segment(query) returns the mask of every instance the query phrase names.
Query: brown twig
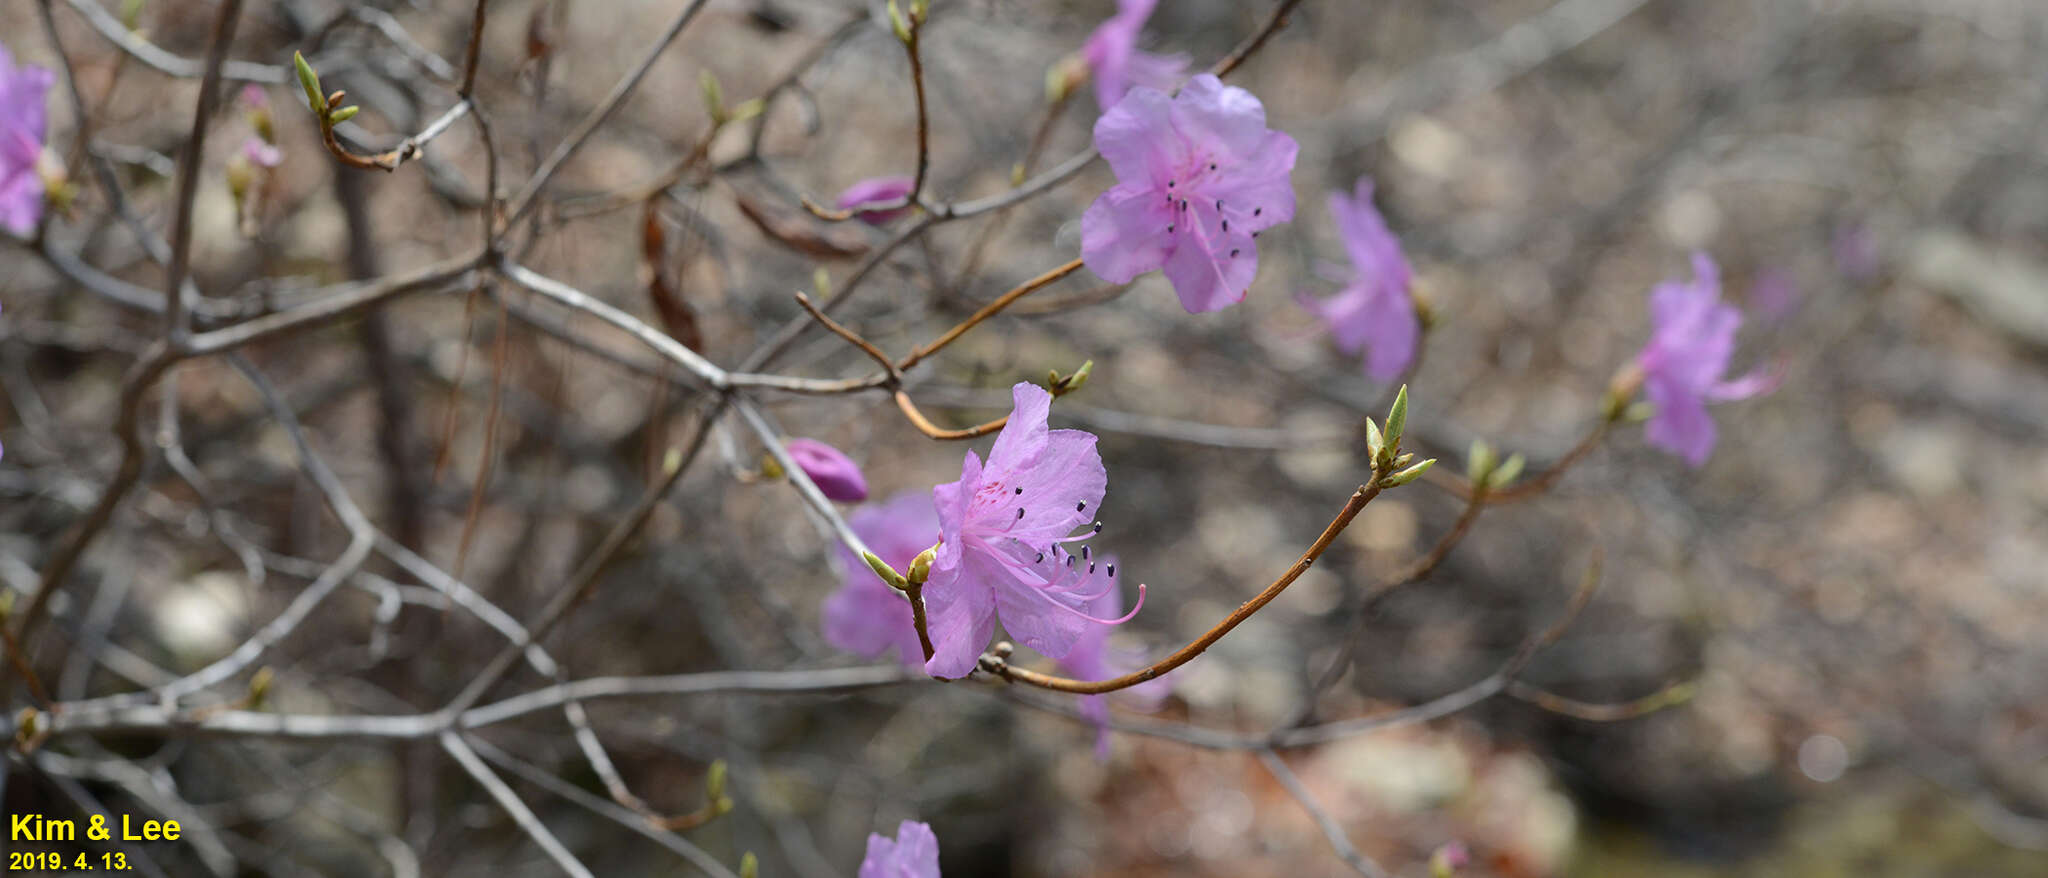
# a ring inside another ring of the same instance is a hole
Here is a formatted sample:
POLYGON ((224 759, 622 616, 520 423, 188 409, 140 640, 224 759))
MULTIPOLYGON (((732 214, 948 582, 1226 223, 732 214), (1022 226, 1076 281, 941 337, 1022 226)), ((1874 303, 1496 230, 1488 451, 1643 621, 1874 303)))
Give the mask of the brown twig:
POLYGON ((813 304, 806 294, 799 292, 795 295, 796 301, 810 316, 836 335, 861 350, 884 369, 891 383, 900 381, 903 372, 890 357, 873 344, 825 314, 813 304))
POLYGON ((1299 4, 1300 0, 1282 0, 1273 10, 1265 21, 1249 38, 1211 68, 1211 72, 1220 78, 1226 76, 1262 47, 1274 32, 1284 25, 1289 14, 1299 4))
POLYGON ((900 370, 908 370, 924 359, 938 352, 987 319, 999 313, 1017 301, 1083 268, 1083 260, 1077 258, 1040 274, 996 298, 933 341, 915 349, 896 365, 900 370))
POLYGON ((922 596, 923 583, 909 582, 903 590, 910 604, 914 628, 918 636, 920 645, 925 661, 929 662, 935 654, 935 648, 929 636, 926 608, 922 596))
POLYGON ((461 579, 482 511, 484 500, 493 472, 508 356, 510 318, 501 307, 493 352, 492 380, 478 469, 458 543, 457 554, 451 574, 461 579))
POLYGON ((950 429, 939 427, 928 419, 905 391, 898 389, 893 394, 894 401, 910 423, 929 438, 948 441, 966 440, 988 435, 1001 430, 1007 423, 1007 415, 970 427, 958 429, 950 429))
POLYGON ((1697 683, 1690 681, 1675 683, 1648 695, 1620 703, 1600 703, 1581 701, 1560 696, 1530 684, 1517 680, 1510 683, 1506 691, 1509 696, 1532 704, 1547 711, 1591 722, 1613 722, 1634 719, 1688 702, 1697 691, 1697 683))
POLYGON ((1303 574, 1381 491, 1384 474, 1375 469, 1367 485, 1360 486, 1316 540, 1288 570, 1256 596, 1242 605, 1198 638, 1165 658, 1141 670, 1103 681, 1082 681, 1059 677, 1013 667, 997 656, 985 654, 980 663, 983 669, 1004 679, 1053 690, 1078 694, 1101 694, 1139 685, 1177 668, 1198 656, 1230 631, 1268 604, 1303 574))
POLYGON ((1357 646, 1375 604, 1397 589, 1424 579, 1441 564, 1469 532, 1479 514, 1486 506, 1486 492, 1482 490, 1468 495, 1466 506, 1450 529, 1445 532, 1426 554, 1412 562, 1397 573, 1373 585, 1360 598, 1349 629, 1338 652, 1317 676, 1299 715, 1293 724, 1298 725, 1312 716, 1317 699, 1340 679, 1353 660, 1357 646))

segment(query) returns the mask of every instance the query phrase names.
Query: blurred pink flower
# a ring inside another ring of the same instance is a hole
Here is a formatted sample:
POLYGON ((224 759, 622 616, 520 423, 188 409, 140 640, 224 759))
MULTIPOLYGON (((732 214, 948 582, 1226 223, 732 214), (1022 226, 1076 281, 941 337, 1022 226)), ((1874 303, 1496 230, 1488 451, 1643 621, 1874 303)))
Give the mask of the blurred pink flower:
POLYGON ((1097 596, 1051 553, 1057 544, 1085 538, 1101 527, 1075 537, 1068 534, 1088 521, 1104 495, 1107 481, 1094 436, 1081 430, 1047 430, 1050 393, 1034 384, 1020 383, 1013 388, 1014 409, 990 451, 986 467, 972 450, 965 454, 961 479, 932 489, 943 536, 924 594, 935 652, 926 672, 951 679, 969 674, 991 636, 999 614, 1007 631, 1022 644, 1055 659, 1066 657, 1087 627, 1125 622, 1092 616, 1085 609, 1097 596))
MULTIPOLYGON (((1066 656, 1057 661, 1064 672, 1078 679, 1090 681, 1109 679, 1143 666, 1143 657, 1112 648, 1109 643, 1110 627, 1097 625, 1084 628, 1066 656)), ((1067 566, 1078 581, 1073 591, 1095 595, 1082 609, 1092 616, 1114 618, 1124 613, 1115 557, 1090 558, 1086 547, 1078 557, 1056 547, 1052 559, 1053 564, 1067 566)), ((1079 711, 1098 727, 1095 750, 1098 760, 1107 760, 1109 753, 1109 713, 1105 695, 1090 695, 1079 698, 1079 711)), ((1144 710, 1155 709, 1173 686, 1168 677, 1161 677, 1121 691, 1117 695, 1134 707, 1144 710)))
MULTIPOLYGON (((914 627, 910 607, 903 595, 879 579, 864 560, 842 545, 839 550, 843 585, 823 603, 822 615, 824 638, 835 647, 874 659, 894 647, 900 660, 914 668, 925 661, 914 627)), ((877 556, 898 571, 907 570, 914 558, 940 541, 938 519, 929 494, 919 491, 899 495, 882 504, 861 507, 848 517, 848 525, 877 556)))
POLYGON ((1117 13, 1099 25, 1083 46, 1082 57, 1092 72, 1098 103, 1103 110, 1111 108, 1134 86, 1143 86, 1163 91, 1171 91, 1185 79, 1188 63, 1186 55, 1156 55, 1136 49, 1140 33, 1158 0, 1119 0, 1117 13))
MULTIPOLYGON (((901 199, 910 193, 914 185, 913 178, 905 176, 888 176, 861 180, 851 185, 838 196, 837 205, 841 210, 852 209, 867 204, 894 202, 901 199)), ((860 211, 855 214, 855 218, 872 225, 883 225, 894 221, 908 214, 912 208, 906 206, 898 209, 875 211, 860 211)))
POLYGON ((940 878, 939 851, 935 835, 927 824, 906 819, 900 824, 896 838, 892 840, 877 833, 870 834, 865 855, 856 878, 940 878))
POLYGON ((1295 199, 1289 179, 1299 148, 1291 136, 1266 128, 1263 106, 1256 97, 1207 73, 1196 76, 1175 96, 1139 85, 1097 120, 1093 140, 1120 182, 1097 198, 1082 218, 1082 253, 1088 268, 1112 283, 1126 283, 1141 274, 1162 268, 1189 313, 1214 311, 1241 301, 1257 271, 1256 233, 1294 217, 1295 199))
POLYGON ((43 210, 44 183, 38 169, 46 132, 46 95, 55 78, 50 70, 30 65, 15 66, 11 53, 0 44, 0 226, 18 236, 25 237, 32 234, 43 210))
POLYGON ((785 448, 798 465, 827 498, 843 502, 856 502, 866 499, 868 491, 862 471, 851 459, 834 447, 814 439, 796 438, 785 441, 785 448))
POLYGON ((1414 357, 1421 326, 1410 292, 1412 272, 1399 244, 1372 202, 1374 183, 1368 178, 1358 179, 1353 196, 1339 191, 1331 192, 1328 205, 1354 269, 1353 280, 1334 297, 1319 302, 1303 296, 1302 305, 1326 321, 1342 350, 1348 354, 1366 353, 1366 372, 1376 381, 1387 382, 1396 379, 1414 357))
POLYGON ((1747 398, 1774 389, 1779 379, 1761 369, 1735 381, 1723 381, 1742 316, 1734 306, 1721 303, 1719 274, 1716 264, 1704 253, 1693 254, 1694 279, 1690 283, 1674 280, 1657 285, 1652 292, 1653 335, 1637 359, 1644 372, 1644 391, 1656 410, 1646 427, 1646 440, 1679 456, 1696 468, 1705 462, 1717 440, 1716 426, 1707 411, 1707 403, 1747 398))
POLYGON ((258 83, 248 83, 239 91, 239 98, 246 107, 252 110, 263 110, 269 107, 267 93, 258 83))
POLYGON ((275 168, 281 163, 282 157, 281 151, 275 146, 265 141, 261 137, 250 135, 242 144, 241 155, 252 164, 264 168, 275 168))

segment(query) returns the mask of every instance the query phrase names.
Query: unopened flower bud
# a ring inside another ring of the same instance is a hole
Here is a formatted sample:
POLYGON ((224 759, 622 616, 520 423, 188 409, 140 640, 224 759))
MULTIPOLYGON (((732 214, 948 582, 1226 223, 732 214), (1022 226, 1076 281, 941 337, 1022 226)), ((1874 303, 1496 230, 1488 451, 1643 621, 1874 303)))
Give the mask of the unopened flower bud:
POLYGON ((907 44, 912 43, 913 37, 909 23, 905 18, 896 0, 890 0, 887 4, 887 13, 891 23, 892 31, 899 40, 907 44))
POLYGON ((1090 80, 1090 69, 1084 58, 1078 55, 1069 55, 1047 69, 1046 76, 1046 96, 1048 104, 1056 104, 1064 100, 1090 80))
POLYGON ((359 106, 351 105, 334 111, 329 117, 329 123, 336 125, 347 121, 355 116, 360 110, 359 106))
POLYGON ((1449 878, 1462 868, 1469 864, 1470 858, 1469 852, 1461 842, 1453 841, 1438 848, 1431 856, 1429 862, 1432 878, 1449 878))
POLYGON ((247 702, 248 709, 255 710, 262 706, 275 679, 275 672, 271 667, 265 666, 258 669, 251 678, 247 702))
POLYGON ((705 782, 708 799, 715 803, 721 799, 725 798, 725 790, 728 768, 727 763, 721 759, 713 762, 708 768, 705 782))
POLYGON ((1482 439, 1475 439, 1468 448, 1466 477, 1469 481, 1476 485, 1486 481, 1497 465, 1497 456, 1489 444, 1482 439))
POLYGON ((1377 425, 1370 417, 1366 417, 1365 424, 1367 450, 1369 459, 1377 465, 1385 448, 1385 437, 1377 425))
POLYGON ((871 552, 863 552, 863 558, 874 572, 886 583, 899 590, 905 589, 909 583, 906 578, 883 560, 871 552))
POLYGON ((293 60, 297 76, 308 102, 309 109, 317 115, 324 115, 326 105, 322 95, 319 79, 317 74, 301 53, 295 51, 293 60))
POLYGON ((1398 390, 1387 417, 1384 433, 1388 447, 1398 448, 1403 433, 1408 412, 1408 387, 1404 383, 1398 390))
POLYGON ((16 740, 26 750, 36 739, 40 730, 40 712, 32 707, 24 707, 17 716, 16 723, 16 740))
POLYGON ((936 552, 939 546, 935 545, 916 556, 909 565, 908 582, 921 585, 928 580, 931 565, 935 560, 936 552))
POLYGON ((1641 387, 1645 377, 1645 371, 1637 362, 1632 362, 1617 371, 1610 381, 1604 397, 1602 406, 1603 416, 1610 422, 1622 419, 1641 387))
POLYGON ((754 118, 762 114, 765 110, 765 102, 760 98, 754 98, 743 102, 730 109, 727 121, 732 122, 743 122, 754 118))
POLYGON ((715 123, 727 122, 728 117, 724 103, 721 86, 716 76, 711 70, 700 70, 700 83, 705 109, 715 123))
POLYGON ((758 878, 759 872, 758 859, 753 852, 749 851, 742 856, 738 872, 740 878, 758 878))
POLYGON ((1526 462, 1523 455, 1517 453, 1511 455, 1507 460, 1494 469, 1488 478, 1488 487, 1494 489, 1503 488, 1511 484, 1522 473, 1526 462))
POLYGON ((867 498, 868 488, 860 468, 843 453, 827 444, 813 439, 799 438, 787 440, 785 446, 791 458, 828 499, 844 502, 857 502, 867 498))
POLYGON ((1382 485, 1389 488, 1402 486, 1412 482, 1419 478, 1432 467, 1436 461, 1433 457, 1402 470, 1396 472, 1382 481, 1382 485))

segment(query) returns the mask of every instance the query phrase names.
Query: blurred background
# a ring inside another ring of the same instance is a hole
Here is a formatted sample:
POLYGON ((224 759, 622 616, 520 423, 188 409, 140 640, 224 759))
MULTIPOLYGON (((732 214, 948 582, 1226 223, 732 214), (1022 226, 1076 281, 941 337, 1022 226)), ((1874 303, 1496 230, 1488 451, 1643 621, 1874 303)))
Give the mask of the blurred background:
MULTIPOLYGON (((1394 710, 1473 685, 1558 618, 1595 553, 1606 559, 1600 592, 1524 679, 1560 696, 1603 704, 1682 692, 1667 709, 1602 723, 1499 697, 1453 715, 1282 753, 1359 851, 1404 876, 1452 841, 1472 852, 1465 874, 1512 876, 2035 876, 2048 874, 2048 93, 2048 7, 2032 0, 1486 0, 1310 0, 1233 76, 1299 144, 1296 220, 1261 235, 1262 271, 1242 306, 1190 317, 1157 273, 1115 288, 1084 271, 1012 309, 912 373, 909 385, 935 420, 958 427, 1004 413, 1010 384, 1094 360, 1092 381, 1054 406, 1053 424, 1098 432, 1110 482, 1097 540, 1150 595, 1117 643, 1156 656, 1188 641, 1287 568, 1366 476, 1358 424, 1387 397, 1298 302, 1335 291, 1318 267, 1344 258, 1323 198, 1368 174, 1437 320, 1411 384, 1410 444, 1455 473, 1475 437, 1545 468, 1595 424, 1608 380, 1648 339, 1647 290, 1710 252, 1746 316, 1735 368, 1775 361, 1786 377, 1774 395, 1716 408, 1722 442, 1697 470, 1618 429, 1541 498, 1488 510, 1433 575, 1358 613, 1362 593, 1437 543, 1463 504, 1431 481, 1387 493, 1280 599, 1183 670, 1153 721, 1246 732, 1394 710), (1341 680, 1310 698, 1351 643, 1341 680)), ((752 850, 766 875, 853 875, 868 834, 913 817, 934 824, 948 875, 1349 875, 1314 820, 1252 754, 1121 732, 1101 762, 1090 727, 980 680, 827 696, 692 696, 591 702, 589 720, 634 792, 664 814, 699 808, 710 763, 727 762, 735 810, 683 835, 728 865, 752 850)), ((915 119, 905 59, 876 3, 712 0, 547 191, 516 257, 677 335, 648 292, 661 284, 688 307, 703 355, 735 365, 799 312, 791 293, 842 281, 892 230, 812 220, 797 203, 913 166, 915 119), (704 72, 734 105, 800 73, 761 118, 711 140, 709 165, 649 198, 619 199, 672 166, 705 134, 704 72)), ((409 298, 358 319, 246 350, 376 525, 522 620, 534 615, 705 416, 709 402, 621 332, 499 285, 409 298)), ((60 594, 44 676, 62 700, 134 690, 217 660, 281 611, 348 541, 251 384, 217 358, 177 372, 183 450, 213 490, 203 499, 158 459, 60 594)), ((63 815, 84 807, 181 816, 231 856, 234 874, 389 875, 400 843, 428 875, 558 875, 532 843, 435 744, 140 736, 54 737, 35 758, 10 755, 5 810, 63 815)), ((786 485, 760 479, 754 437, 722 421, 667 503, 547 645, 569 678, 857 665, 819 636, 819 605, 843 580, 831 538, 786 485)), ((250 122, 232 106, 213 124, 196 206, 194 280, 233 321, 315 285, 415 268, 474 250, 487 163, 474 127, 460 122, 394 174, 338 167, 290 85, 267 88, 284 161, 239 209, 226 178, 250 122)), ((20 594, 114 473, 120 382, 161 321, 83 288, 30 244, 0 244, 0 582, 20 594)), ((23 1, 0 9, 0 34, 18 62, 57 66, 46 6, 92 116, 84 144, 63 81, 51 92, 51 146, 81 190, 46 246, 151 291, 164 281, 86 165, 108 161, 140 221, 165 235, 197 82, 118 49, 121 8, 107 0, 23 1)), ((1116 9, 1102 0, 938 0, 924 34, 934 198, 982 198, 1086 148, 1097 109, 1087 90, 1047 113, 1046 75, 1116 9)), ((366 568, 399 587, 343 589, 270 656, 275 710, 412 714, 444 705, 504 641, 381 558, 366 568)), ((516 190, 679 12, 680 0, 506 0, 490 4, 477 95, 495 132, 502 189, 516 190)), ((386 148, 449 106, 474 6, 455 0, 345 4, 262 0, 245 10, 230 58, 281 66, 300 48, 357 104, 363 150, 386 148)), ((937 226, 884 259, 839 318, 889 351, 906 352, 1001 292, 1078 254, 1080 212, 1114 178, 1101 162, 1014 210, 937 226)), ((964 445, 925 439, 880 395, 759 394, 782 430, 831 442, 863 465, 877 501, 955 479, 964 445)), ((677 855, 527 779, 512 788, 599 875, 697 874, 677 855)), ((1270 0, 1162 0, 1142 44, 1208 65, 1261 26, 1270 0)), ((583 792, 605 795, 559 715, 544 712, 479 733, 480 740, 583 792)), ((146 0, 136 37, 194 64, 205 54, 215 3, 146 0)), ((839 339, 813 331, 773 368, 789 376, 861 377, 873 366, 839 339)), ((166 875, 215 874, 197 844, 147 847, 166 875)), ((522 668, 500 696, 549 682, 522 668)))

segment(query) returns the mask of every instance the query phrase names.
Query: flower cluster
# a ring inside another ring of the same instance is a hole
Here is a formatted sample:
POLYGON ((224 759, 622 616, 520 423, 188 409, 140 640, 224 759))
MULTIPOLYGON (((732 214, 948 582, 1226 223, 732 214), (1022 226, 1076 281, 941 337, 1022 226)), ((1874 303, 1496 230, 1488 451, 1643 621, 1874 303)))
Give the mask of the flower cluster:
POLYGON ((45 183, 39 170, 47 127, 46 96, 55 79, 51 70, 31 65, 16 66, 13 57, 4 45, 0 45, 0 227, 17 236, 26 237, 33 233, 43 211, 45 183))
POLYGON ((1653 330, 1650 340, 1638 356, 1646 396, 1655 409, 1646 427, 1646 440, 1679 456, 1695 467, 1702 466, 1716 444, 1717 429, 1706 408, 1707 403, 1742 399, 1772 390, 1779 379, 1763 369, 1733 381, 1723 380, 1743 316, 1734 306, 1722 303, 1718 266, 1703 252, 1693 255, 1693 281, 1672 280, 1655 286, 1651 295, 1653 330))

